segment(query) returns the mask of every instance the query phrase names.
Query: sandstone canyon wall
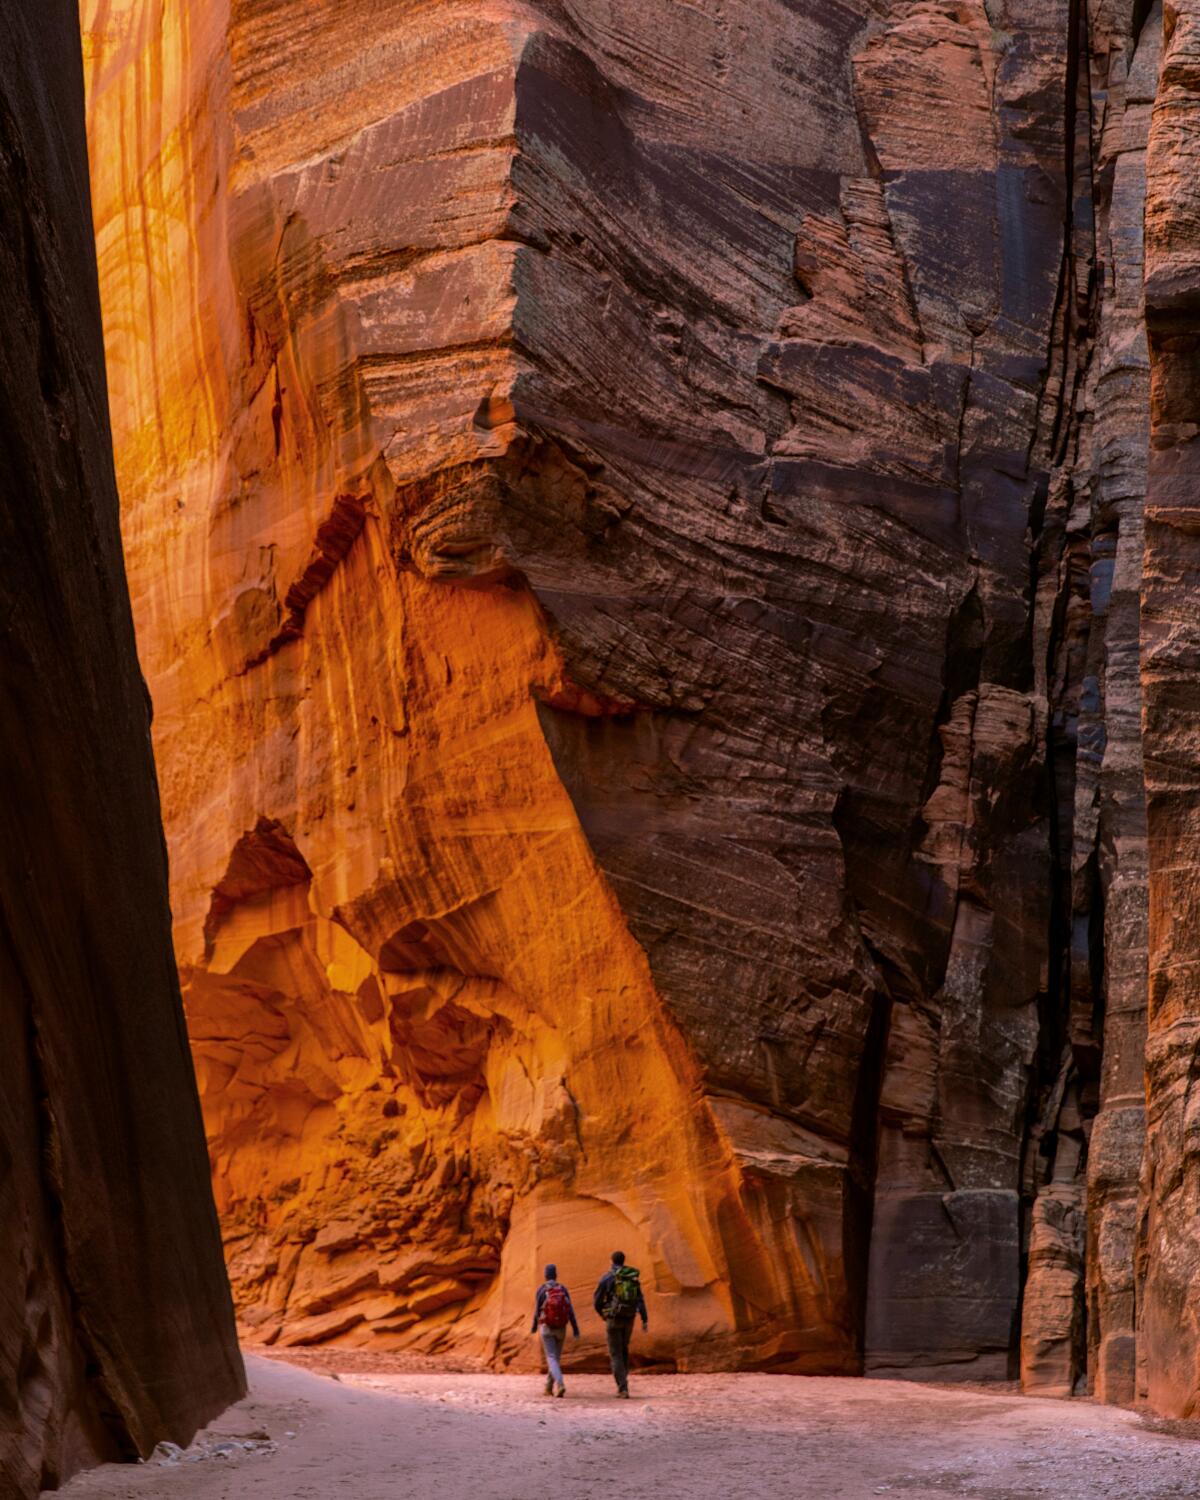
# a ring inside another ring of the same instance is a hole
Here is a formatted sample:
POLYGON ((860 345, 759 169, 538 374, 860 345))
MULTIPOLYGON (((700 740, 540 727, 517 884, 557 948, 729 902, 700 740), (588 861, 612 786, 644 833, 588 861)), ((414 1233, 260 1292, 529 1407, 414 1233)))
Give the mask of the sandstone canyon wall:
MULTIPOLYGON (((177 946, 238 1310, 250 1338, 527 1358, 526 1299, 543 1256, 583 1284, 617 1241, 644 1267, 655 1310, 647 1356, 677 1363, 968 1377, 1021 1373, 1029 1388, 1126 1400, 1158 1385, 1139 1334, 1141 1276, 1173 1306, 1145 1228, 1181 1159, 1142 1180, 1147 953, 1165 953, 1170 916, 1150 930, 1138 635, 1151 404, 1141 239, 1153 110, 1165 236, 1186 245, 1195 219, 1178 181, 1196 130, 1186 27, 1143 0, 182 0, 82 0, 95 208, 124 529, 169 836, 177 946), (1158 85, 1163 32, 1180 60, 1158 85)), ((1183 253, 1162 283, 1164 327, 1189 307, 1183 253)), ((1150 1055, 1154 1111, 1157 1068, 1187 1078, 1185 1030, 1150 1055)), ((1190 649, 1168 629, 1164 672, 1187 670, 1190 649)), ((1163 811, 1149 810, 1187 840, 1172 780, 1163 811)), ((1155 419, 1186 447, 1189 416, 1155 419)), ((1176 1222, 1186 1272, 1195 1230, 1176 1222)))
POLYGON ((1196 441, 1200 424, 1200 4, 1187 0, 1166 5, 1163 62, 1147 157, 1145 294, 1152 371, 1151 404, 1152 429, 1147 509, 1143 622, 1146 782, 1150 844, 1148 1107, 1144 1321, 1145 1383, 1153 1406, 1194 1416, 1200 1408, 1200 1331, 1195 1292, 1199 1262, 1196 1212, 1200 1189, 1195 1103, 1200 1016, 1197 986, 1197 876, 1200 859, 1200 746, 1196 691, 1200 626, 1195 602, 1200 558, 1200 466, 1196 441))
POLYGON ((138 666, 120 547, 90 210, 78 24, 72 4, 11 0, 0 12, 0 271, 5 291, 0 317, 0 1106, 0 1493, 8 1500, 35 1495, 91 1461, 145 1454, 164 1436, 182 1441, 244 1389, 171 947, 166 867, 150 743, 148 705, 138 666))

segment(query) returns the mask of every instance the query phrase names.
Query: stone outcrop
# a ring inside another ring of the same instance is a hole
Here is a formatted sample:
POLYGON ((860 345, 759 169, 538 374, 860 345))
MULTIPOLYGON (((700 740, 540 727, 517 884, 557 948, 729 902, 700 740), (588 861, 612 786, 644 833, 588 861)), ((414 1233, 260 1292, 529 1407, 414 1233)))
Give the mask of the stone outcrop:
POLYGON ((1145 1049, 1147 857, 1138 642, 1149 417, 1149 368, 1142 294, 1142 232, 1146 144, 1160 58, 1161 7, 1095 7, 1077 40, 1073 93, 1072 209, 1068 227, 1063 343, 1071 387, 1059 399, 1059 436, 1041 547, 1035 618, 1047 664, 1056 875, 1050 917, 1057 972, 1040 1039, 1050 1086, 1029 1136, 1030 1241, 1020 1366, 1025 1388, 1062 1396, 1087 1388, 1106 1400, 1128 1402, 1136 1394, 1138 1191, 1145 1130, 1143 1059, 1145 1049))
POLYGON ((1200 627, 1194 604, 1200 548, 1200 451, 1195 440, 1200 430, 1200 222, 1200 6, 1190 0, 1164 5, 1164 53, 1147 154, 1145 296, 1151 363, 1151 433, 1142 624, 1146 785, 1150 847, 1149 946, 1148 1139, 1145 1190, 1146 1231, 1143 1358, 1145 1389, 1155 1408, 1193 1417, 1200 1408, 1200 1372, 1195 1285, 1200 1272, 1198 1157, 1193 1103, 1200 1036, 1200 986, 1197 982, 1197 875, 1200 859, 1196 674, 1200 627))
POLYGON ((139 669, 121 556, 89 202, 79 37, 75 8, 64 1, 10 0, 0 13, 0 271, 6 293, 0 315, 0 1011, 0 1489, 6 1500, 35 1495, 91 1461, 148 1453, 163 1437, 183 1442, 244 1389, 171 947, 166 868, 150 744, 148 705, 139 669))
POLYGON ((1195 1241, 1181 1192, 1190 1010, 1174 956, 1186 930, 1188 733, 1175 727, 1191 650, 1180 616, 1187 546, 1194 104, 1191 9, 1136 0, 459 0, 283 5, 83 0, 96 218, 125 537, 170 842, 177 945, 239 1315, 251 1338, 525 1357, 526 1292, 544 1255, 582 1283, 620 1240, 656 1295, 650 1359, 956 1378, 1022 1374, 1029 1388, 1169 1404, 1148 1317, 1175 1320, 1195 1241), (1143 743, 1139 627, 1151 406, 1146 727, 1143 743), (1167 999, 1151 998, 1149 1174, 1143 1177, 1148 950, 1167 999))
POLYGON ((1072 899, 1072 1013, 1076 1029, 1089 1032, 1084 1105, 1097 1110, 1088 1141, 1087 1362, 1090 1386, 1101 1399, 1127 1403, 1137 1392, 1136 1355, 1138 1315, 1136 1268, 1140 1257, 1139 1182, 1145 1132, 1144 1069, 1147 991, 1147 843, 1142 740, 1139 646, 1144 504, 1149 436, 1149 371, 1144 319, 1142 226, 1145 191, 1145 151, 1161 56, 1162 6, 1156 3, 1111 11, 1108 32, 1094 31, 1089 99, 1095 195, 1091 368, 1079 474, 1090 491, 1089 650, 1080 699, 1072 899))

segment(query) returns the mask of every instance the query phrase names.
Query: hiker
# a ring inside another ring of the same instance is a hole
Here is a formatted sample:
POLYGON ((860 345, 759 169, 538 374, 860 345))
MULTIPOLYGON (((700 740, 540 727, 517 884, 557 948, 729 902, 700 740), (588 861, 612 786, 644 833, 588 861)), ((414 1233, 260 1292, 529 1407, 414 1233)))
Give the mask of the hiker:
POLYGON ((628 1399, 628 1374, 629 1348, 635 1317, 640 1317, 644 1332, 648 1325, 647 1312, 637 1269, 627 1266, 624 1251, 613 1251, 611 1269, 600 1280, 594 1296, 594 1309, 606 1321, 608 1350, 618 1397, 628 1399))
POLYGON ((579 1329, 568 1289, 558 1281, 556 1264, 550 1263, 544 1267, 545 1280, 537 1291, 531 1332, 539 1332, 547 1367, 545 1390, 547 1395, 565 1396, 565 1387, 561 1365, 561 1360, 568 1324, 578 1339, 579 1329))

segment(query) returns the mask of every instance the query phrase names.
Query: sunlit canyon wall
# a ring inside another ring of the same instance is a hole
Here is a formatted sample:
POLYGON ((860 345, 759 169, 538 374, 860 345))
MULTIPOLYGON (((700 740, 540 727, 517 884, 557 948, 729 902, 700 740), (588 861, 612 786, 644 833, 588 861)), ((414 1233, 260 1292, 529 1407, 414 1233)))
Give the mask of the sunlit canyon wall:
MULTIPOLYGON (((975 1378, 1020 1372, 1028 1388, 1125 1400, 1156 1385, 1156 1347, 1138 1339, 1162 1177, 1143 1176, 1146 1002, 1148 878, 1138 634, 1151 403, 1142 270, 1148 146, 1189 125, 1191 73, 1159 92, 1161 43, 1178 13, 1131 0, 696 0, 83 1, 95 211, 126 547, 168 829, 177 946, 238 1310, 251 1339, 437 1351, 507 1363, 527 1351, 527 1299, 544 1256, 582 1286, 618 1242, 644 1269, 655 1315, 644 1353, 665 1362, 975 1378)), ((1167 187, 1181 241, 1195 230, 1186 192, 1167 187)), ((1197 1382, 1189 1374, 1159 1401, 1182 1410, 1197 1382)))

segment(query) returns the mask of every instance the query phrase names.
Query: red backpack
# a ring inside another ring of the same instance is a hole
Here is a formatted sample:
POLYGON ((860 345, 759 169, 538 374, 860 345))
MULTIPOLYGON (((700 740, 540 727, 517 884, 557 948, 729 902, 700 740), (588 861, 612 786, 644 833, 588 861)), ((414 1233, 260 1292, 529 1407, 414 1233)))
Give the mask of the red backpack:
POLYGON ((551 1283, 547 1288, 542 1308, 541 1321, 545 1326, 553 1330, 565 1329, 569 1323, 570 1311, 570 1302, 566 1288, 559 1283, 551 1283))

